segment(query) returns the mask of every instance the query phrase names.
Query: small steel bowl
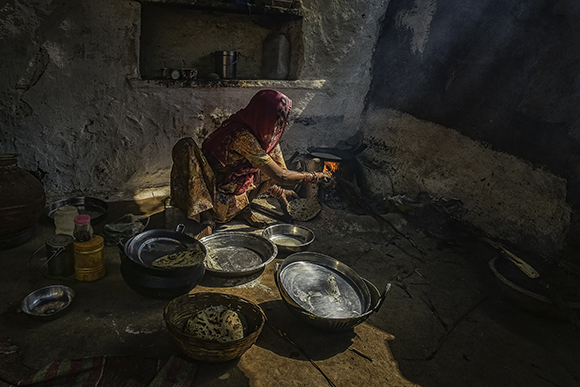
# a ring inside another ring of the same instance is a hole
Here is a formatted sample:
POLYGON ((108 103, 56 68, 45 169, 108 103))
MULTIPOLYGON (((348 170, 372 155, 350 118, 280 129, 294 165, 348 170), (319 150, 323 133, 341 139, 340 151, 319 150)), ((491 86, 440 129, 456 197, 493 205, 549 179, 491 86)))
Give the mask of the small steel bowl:
POLYGON ((307 228, 302 226, 289 224, 278 224, 267 227, 261 234, 277 245, 279 253, 292 253, 301 252, 307 250, 314 240, 315 236, 313 232, 307 228))
POLYGON ((23 312, 36 319, 46 321, 60 317, 72 302, 75 296, 74 290, 66 286, 60 285, 51 285, 36 290, 27 295, 23 300, 21 304, 21 308, 23 312))

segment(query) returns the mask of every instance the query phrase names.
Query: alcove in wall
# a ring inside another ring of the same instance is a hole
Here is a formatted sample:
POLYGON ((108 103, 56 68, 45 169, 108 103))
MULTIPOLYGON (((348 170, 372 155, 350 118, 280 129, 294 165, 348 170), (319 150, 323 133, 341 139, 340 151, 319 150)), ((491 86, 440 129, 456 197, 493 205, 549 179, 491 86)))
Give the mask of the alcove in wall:
POLYGON ((212 79, 212 73, 216 72, 217 51, 237 51, 239 54, 236 65, 236 79, 255 80, 277 79, 298 80, 303 62, 302 18, 299 13, 272 8, 262 8, 238 6, 214 6, 200 5, 198 1, 191 4, 180 4, 152 1, 143 1, 141 6, 140 70, 141 79, 158 80, 164 79, 163 68, 173 69, 192 68, 197 70, 197 79, 212 79))

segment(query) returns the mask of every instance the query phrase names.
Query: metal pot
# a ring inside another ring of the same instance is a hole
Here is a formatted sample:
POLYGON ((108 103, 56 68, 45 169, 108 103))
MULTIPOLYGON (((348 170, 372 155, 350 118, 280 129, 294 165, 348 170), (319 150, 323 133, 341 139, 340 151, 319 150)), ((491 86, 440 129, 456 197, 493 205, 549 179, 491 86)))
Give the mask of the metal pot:
POLYGON ((333 258, 320 253, 302 252, 292 254, 281 263, 276 265, 274 275, 276 284, 284 302, 291 312, 302 321, 317 328, 333 331, 348 330, 361 323, 380 309, 391 285, 389 283, 381 295, 373 284, 356 274, 352 269, 333 258), (329 274, 341 280, 338 292, 333 295, 329 302, 330 294, 324 294, 329 274))
POLYGON ((186 293, 195 287, 203 277, 205 273, 204 261, 206 253, 206 247, 194 238, 183 233, 183 225, 179 225, 176 231, 161 229, 148 230, 130 238, 119 246, 121 253, 121 273, 126 283, 135 291, 145 296, 155 298, 170 299, 186 293), (152 266, 151 262, 160 257, 177 252, 199 248, 203 253, 203 259, 191 266, 175 268, 159 268, 152 266))
POLYGON ((317 316, 290 302, 287 297, 283 297, 283 300, 289 310, 300 320, 316 328, 328 331, 342 331, 351 329, 367 320, 372 314, 378 312, 381 307, 392 284, 387 284, 381 295, 378 290, 371 282, 363 278, 370 292, 372 307, 366 312, 356 317, 340 319, 330 319, 317 316))

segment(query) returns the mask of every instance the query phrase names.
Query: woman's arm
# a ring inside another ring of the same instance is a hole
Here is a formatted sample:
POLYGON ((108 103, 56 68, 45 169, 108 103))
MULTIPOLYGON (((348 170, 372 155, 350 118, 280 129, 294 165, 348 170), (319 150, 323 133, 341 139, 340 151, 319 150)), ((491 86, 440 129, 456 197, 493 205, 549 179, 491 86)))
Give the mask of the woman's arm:
POLYGON ((260 171, 273 180, 276 184, 283 185, 293 185, 297 184, 302 183, 305 177, 305 173, 285 169, 279 166, 275 161, 272 161, 260 167, 260 171))
POLYGON ((279 166, 274 160, 260 167, 260 171, 266 175, 277 184, 282 185, 293 185, 305 182, 307 183, 316 182, 323 178, 330 178, 329 173, 299 172, 286 169, 279 166))
POLYGON ((259 144, 254 135, 246 131, 241 131, 237 136, 231 148, 249 161, 254 167, 259 169, 276 184, 283 185, 295 185, 301 183, 316 183, 323 178, 330 178, 330 174, 326 173, 300 172, 287 170, 278 144, 271 154, 266 154, 259 144))

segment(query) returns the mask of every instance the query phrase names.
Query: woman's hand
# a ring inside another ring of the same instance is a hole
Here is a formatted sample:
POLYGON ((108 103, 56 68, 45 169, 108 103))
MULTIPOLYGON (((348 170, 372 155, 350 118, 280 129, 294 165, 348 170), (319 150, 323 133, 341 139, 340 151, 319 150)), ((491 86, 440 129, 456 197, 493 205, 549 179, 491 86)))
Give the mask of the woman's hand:
POLYGON ((289 200, 298 199, 299 197, 296 193, 295 191, 291 190, 281 189, 283 190, 283 194, 281 198, 280 199, 286 207, 289 205, 289 200))
POLYGON ((305 172, 304 175, 303 183, 310 184, 308 183, 316 184, 321 183, 325 185, 329 185, 332 180, 332 175, 328 172, 305 172))
POLYGON ((316 173, 318 182, 323 184, 324 185, 329 185, 332 180, 332 174, 329 172, 318 172, 319 173, 316 173))
POLYGON ((314 183, 321 183, 328 186, 333 180, 332 175, 328 172, 302 172, 294 171, 282 168, 275 162, 271 162, 259 168, 260 170, 277 184, 282 185, 290 185, 314 183))
POLYGON ((269 190, 270 195, 271 195, 281 201, 284 206, 287 207, 289 203, 288 199, 295 199, 300 197, 292 190, 287 190, 280 187, 276 185, 273 185, 269 190))

